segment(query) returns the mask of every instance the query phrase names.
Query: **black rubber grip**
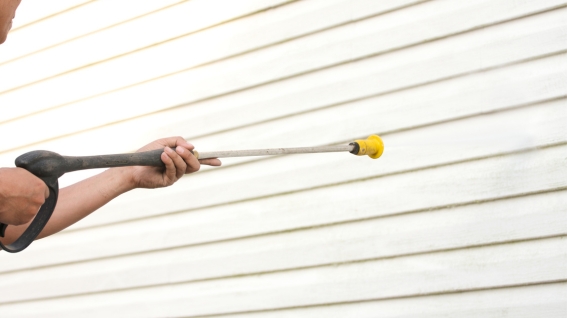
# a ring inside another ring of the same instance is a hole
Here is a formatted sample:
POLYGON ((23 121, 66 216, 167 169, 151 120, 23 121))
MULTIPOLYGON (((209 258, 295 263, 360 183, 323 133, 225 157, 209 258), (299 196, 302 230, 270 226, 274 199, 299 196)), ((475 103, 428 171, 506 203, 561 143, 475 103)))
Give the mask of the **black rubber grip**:
MULTIPOLYGON (((56 206, 59 192, 58 182, 58 178, 68 172, 88 169, 117 167, 126 166, 148 166, 165 167, 164 163, 160 160, 163 149, 156 150, 137 153, 79 157, 74 157, 62 156, 56 153, 48 151, 35 151, 29 152, 20 156, 16 159, 16 166, 27 170, 44 181, 49 188, 50 194, 48 198, 42 206, 31 223, 21 236, 11 244, 4 246, 0 241, 0 247, 8 252, 14 253, 22 251, 30 245, 37 237, 41 232, 49 220, 56 206)), ((0 223, 0 234, 4 235, 7 225, 0 223)))

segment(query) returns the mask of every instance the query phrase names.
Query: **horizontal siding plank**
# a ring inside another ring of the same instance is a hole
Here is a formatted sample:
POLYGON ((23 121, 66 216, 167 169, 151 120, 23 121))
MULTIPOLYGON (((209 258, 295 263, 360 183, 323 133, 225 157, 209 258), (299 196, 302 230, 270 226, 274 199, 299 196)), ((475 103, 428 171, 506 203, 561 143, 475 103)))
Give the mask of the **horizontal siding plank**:
MULTIPOLYGON (((567 186, 567 179, 563 172, 565 145, 546 149, 399 174, 328 187, 263 197, 254 200, 204 208, 157 218, 146 219, 130 225, 120 224, 58 234, 48 240, 35 242, 28 251, 17 258, 5 258, 0 266, 2 272, 75 261, 121 253, 148 250, 161 247, 166 242, 182 245, 197 244, 239 237, 401 213, 481 200, 487 200, 526 193, 552 190, 567 186), (376 209, 374 202, 376 197, 380 198, 380 209, 376 209), (406 200, 398 199, 402 190, 406 200), (122 244, 116 246, 118 239, 122 244)), ((172 195, 149 193, 130 202, 121 201, 110 205, 90 217, 101 224, 130 218, 169 212, 176 208, 189 207, 197 208, 201 197, 210 200, 225 195, 230 196, 238 192, 243 182, 225 183, 226 190, 218 187, 206 193, 193 190, 172 195), (165 201, 172 206, 165 209, 158 203, 165 201)), ((361 166, 330 161, 328 165, 314 163, 293 173, 280 172, 281 183, 268 183, 272 188, 281 185, 308 183, 319 178, 331 178, 338 173, 348 176, 353 170, 361 176, 371 171, 381 171, 383 166, 360 162, 361 166)), ((416 151, 417 155, 408 155, 407 149, 400 152, 392 151, 390 159, 384 158, 384 167, 397 165, 403 172, 405 164, 429 158, 436 160, 455 153, 450 148, 430 148, 419 138, 421 146, 409 147, 416 151)), ((557 133, 564 139, 566 135, 564 131, 557 133)), ((469 151, 483 147, 478 144, 469 151)), ((446 131, 440 128, 437 133, 446 131)), ((466 154, 465 150, 457 152, 466 154)))
MULTIPOLYGON (((111 26, 178 2, 183 0, 172 0, 160 1, 144 0, 136 2, 134 6, 126 1, 111 2, 107 1, 92 1, 76 8, 62 13, 53 18, 40 21, 10 34, 9 41, 3 45, 0 51, 0 66, 10 61, 61 43, 111 26)), ((0 92, 19 86, 22 82, 17 78, 12 78, 8 72, 5 77, 0 78, 0 92)), ((33 11, 41 11, 40 8, 21 8, 33 11)), ((30 74, 34 72, 24 72, 30 74)))
POLYGON ((312 318, 316 317, 339 318, 349 317, 364 318, 405 318, 414 317, 429 318, 450 317, 473 318, 531 317, 539 317, 562 318, 567 314, 567 303, 563 300, 567 298, 567 283, 560 283, 516 288, 510 288, 444 295, 415 298, 390 300, 308 308, 264 312, 221 316, 228 318, 250 317, 255 318, 293 318, 297 317, 312 318))
MULTIPOLYGON (((367 95, 382 93, 408 86, 422 84, 448 76, 454 76, 462 72, 469 72, 488 67, 492 63, 500 64, 511 59, 506 55, 492 55, 481 62, 476 58, 468 63, 451 59, 435 68, 433 62, 442 63, 445 59, 424 60, 420 55, 413 55, 413 59, 408 59, 412 54, 396 54, 379 59, 371 59, 296 78, 272 84, 240 93, 199 103, 189 109, 196 115, 196 122, 220 115, 243 119, 237 121, 234 125, 239 125, 291 114, 296 111, 311 109, 367 95), (408 66, 417 58, 422 61, 420 74, 408 66), (387 70, 391 72, 402 63, 407 67, 400 69, 401 73, 388 74, 387 70), (248 113, 254 116, 235 116, 235 114, 248 113), (327 93, 331 91, 336 91, 339 86, 342 93, 327 93), (381 63, 389 61, 392 65, 381 63), (266 103, 272 107, 265 107, 266 103), (404 73, 413 70, 410 74, 404 73)), ((6 144, 4 149, 63 135, 125 119, 177 105, 185 103, 191 94, 188 84, 183 78, 184 72, 172 76, 76 103, 8 123, 1 127, 12 131, 16 130, 20 136, 18 144, 6 144), (55 123, 67 117, 88 117, 90 124, 86 125, 85 121, 68 122, 53 126, 42 135, 30 134, 17 127, 32 126, 42 129, 46 122, 55 123), (136 109, 124 107, 118 109, 115 105, 133 103, 137 105, 136 109), (148 96, 149 92, 160 91, 164 94, 148 96), (105 107, 113 108, 107 111, 105 107)), ((429 34, 419 34, 415 40, 420 42, 428 39, 421 37, 429 34)), ((442 35, 451 31, 444 28, 442 35)), ((514 48, 513 52, 524 52, 514 48)), ((527 45, 527 48, 540 46, 527 45)), ((545 43, 557 43, 553 41, 545 43)))
POLYGON ((500 245, 358 263, 253 276, 239 277, 222 280, 146 288, 33 302, 33 306, 27 303, 2 305, 2 313, 14 317, 38 316, 50 317, 79 314, 84 317, 121 316, 151 317, 156 316, 195 316, 313 305, 329 304, 340 302, 407 297, 515 285, 524 285, 567 280, 565 265, 567 261, 567 240, 562 237, 543 240, 500 245))
POLYGON ((43 0, 26 0, 21 3, 17 12, 17 15, 13 22, 12 32, 23 30, 23 27, 38 21, 65 11, 89 2, 94 0, 55 0, 47 2, 43 0))
MULTIPOLYGON (((108 59, 189 33, 194 32, 243 16, 289 2, 289 0, 250 0, 237 2, 224 0, 192 0, 125 23, 114 26, 62 44, 0 66, 0 72, 5 75, 10 74, 12 78, 9 83, 13 87, 36 81, 108 59), (35 72, 22 72, 22 69, 33 69, 35 72)), ((40 104, 32 108, 26 107, 26 112, 19 112, 17 117, 30 111, 34 112, 43 109, 40 104)), ((6 119, 14 118, 13 112, 5 112, 6 119)))
MULTIPOLYGON (((0 275, 0 288, 11 292, 2 297, 1 303, 136 288, 146 286, 171 284, 191 281, 261 273, 381 258, 398 257, 404 255, 529 239, 562 235, 567 235, 567 209, 565 197, 567 192, 562 191, 453 208, 337 225, 205 245, 150 252, 144 252, 154 248, 158 234, 145 232, 145 241, 138 235, 131 235, 129 239, 145 247, 140 254, 12 273, 0 275)), ((171 233, 177 229, 170 226, 170 236, 179 236, 179 233, 171 233)), ((123 245, 117 240, 111 248, 123 245)), ((122 232, 128 231, 124 228, 115 230, 122 232)))

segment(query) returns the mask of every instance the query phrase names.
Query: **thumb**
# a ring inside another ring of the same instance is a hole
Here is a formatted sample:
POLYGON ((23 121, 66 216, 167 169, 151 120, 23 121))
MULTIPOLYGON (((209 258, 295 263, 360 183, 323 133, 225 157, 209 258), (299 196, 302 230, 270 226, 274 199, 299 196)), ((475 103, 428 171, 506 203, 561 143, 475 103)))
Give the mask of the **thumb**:
POLYGON ((48 187, 46 186, 45 185, 45 189, 44 194, 46 200, 49 196, 50 194, 50 191, 48 187))

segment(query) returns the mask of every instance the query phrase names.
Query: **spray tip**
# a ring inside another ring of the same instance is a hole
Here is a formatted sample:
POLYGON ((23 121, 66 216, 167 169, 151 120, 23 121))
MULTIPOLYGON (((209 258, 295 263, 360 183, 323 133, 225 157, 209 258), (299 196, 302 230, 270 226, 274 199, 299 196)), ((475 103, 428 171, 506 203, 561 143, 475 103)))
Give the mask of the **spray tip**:
POLYGON ((354 147, 352 153, 359 156, 366 155, 373 159, 377 159, 383 154, 384 150, 384 144, 382 140, 379 136, 375 135, 371 135, 365 140, 357 140, 353 143, 354 147))

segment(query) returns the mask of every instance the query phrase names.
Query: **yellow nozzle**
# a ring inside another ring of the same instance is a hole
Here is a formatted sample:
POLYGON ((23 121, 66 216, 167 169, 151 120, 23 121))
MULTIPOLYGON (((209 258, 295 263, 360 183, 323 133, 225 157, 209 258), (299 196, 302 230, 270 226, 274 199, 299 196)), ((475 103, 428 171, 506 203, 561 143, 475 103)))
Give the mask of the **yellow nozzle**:
POLYGON ((365 140, 355 140, 355 142, 359 147, 358 152, 355 154, 359 156, 366 155, 374 159, 378 158, 383 154, 384 150, 384 146, 383 142, 379 136, 375 135, 371 135, 365 140))

